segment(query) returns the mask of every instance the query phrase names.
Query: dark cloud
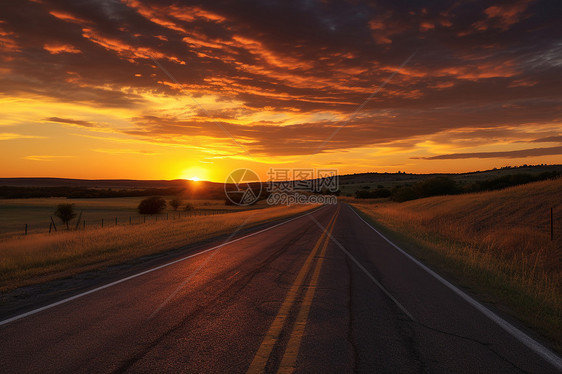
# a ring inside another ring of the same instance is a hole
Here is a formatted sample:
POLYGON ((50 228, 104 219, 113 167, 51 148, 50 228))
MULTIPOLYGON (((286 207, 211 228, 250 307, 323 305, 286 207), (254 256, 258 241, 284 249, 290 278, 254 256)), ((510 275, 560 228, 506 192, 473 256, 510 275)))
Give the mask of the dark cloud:
POLYGON ((494 152, 461 153, 440 155, 428 157, 413 157, 413 159, 438 160, 449 159, 457 159, 480 158, 520 158, 562 154, 562 146, 557 147, 538 148, 519 150, 514 151, 494 152))
POLYGON ((532 141, 533 142, 545 143, 546 142, 557 142, 562 143, 562 136, 549 136, 547 137, 539 138, 532 141))
MULTIPOLYGON (((81 1, 65 0, 49 1, 5 0, 0 6, 0 84, 4 94, 43 96, 66 102, 78 102, 101 107, 144 108, 143 93, 214 95, 224 100, 237 100, 243 103, 240 109, 208 112, 254 152, 269 154, 311 154, 339 124, 323 120, 284 126, 266 122, 242 125, 237 120, 240 116, 267 110, 288 113, 330 112, 347 117, 416 49, 418 54, 365 107, 359 116, 325 147, 329 150, 396 142, 409 137, 430 135, 463 128, 484 129, 560 123, 562 84, 560 5, 556 2, 541 0, 451 2, 447 1, 417 2, 402 1, 352 2, 318 1, 229 1, 89 0, 81 1), (154 63, 153 57, 184 86, 178 88, 154 63)), ((199 113, 191 122, 157 115, 131 119, 137 128, 127 131, 131 135, 159 139, 198 135, 226 137, 218 127, 203 119, 207 112, 199 113)), ((505 137, 518 135, 506 130, 505 137)))
POLYGON ((46 121, 60 123, 65 124, 69 124, 78 126, 91 128, 92 127, 96 127, 98 126, 94 123, 90 122, 81 120, 77 120, 64 118, 56 117, 50 117, 45 119, 46 121))

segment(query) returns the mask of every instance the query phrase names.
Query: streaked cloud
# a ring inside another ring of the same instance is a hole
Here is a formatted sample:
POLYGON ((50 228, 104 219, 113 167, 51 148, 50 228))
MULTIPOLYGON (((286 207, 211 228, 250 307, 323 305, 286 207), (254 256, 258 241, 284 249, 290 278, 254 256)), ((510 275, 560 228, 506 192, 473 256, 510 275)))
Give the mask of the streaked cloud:
POLYGON ((0 133, 0 141, 3 140, 25 139, 45 139, 46 137, 44 136, 30 135, 14 133, 0 133))
POLYGON ((316 163, 340 162, 351 171, 357 165, 407 165, 413 168, 450 159, 447 155, 487 154, 487 158, 541 157, 540 151, 522 152, 521 147, 533 148, 536 143, 558 142, 556 128, 562 126, 562 53, 557 5, 546 0, 409 3, 391 2, 229 2, 225 3, 180 1, 169 3, 158 0, 78 1, 11 1, 0 5, 0 100, 3 106, 5 140, 18 134, 36 133, 43 138, 47 121, 64 126, 48 126, 54 133, 44 145, 66 144, 78 136, 94 155, 144 154, 138 149, 155 148, 154 160, 181 149, 187 159, 201 160, 220 154, 220 160, 241 160, 240 150, 222 126, 261 163, 302 161, 316 163), (359 112, 353 113, 416 50, 416 54, 359 112), (352 116, 348 124, 323 148, 317 147, 352 116), (401 161, 388 160, 389 155, 402 157, 401 161), (34 23, 21 22, 22 13, 34 23))
POLYGON ((25 160, 34 161, 54 161, 58 159, 63 159, 72 158, 75 156, 71 156, 67 155, 65 156, 55 155, 31 155, 23 157, 25 160))
POLYGON ((70 119, 66 118, 54 117, 50 117, 45 119, 46 121, 59 123, 72 125, 91 128, 92 127, 97 127, 98 125, 94 123, 87 121, 70 119))
POLYGON ((419 157, 418 159, 434 160, 453 159, 483 158, 522 158, 549 155, 562 155, 562 145, 557 147, 539 148, 526 149, 510 151, 494 152, 459 153, 439 155, 427 157, 419 157))
POLYGON ((145 150, 125 149, 105 148, 107 149, 93 149, 93 151, 97 152, 110 154, 115 155, 125 154, 138 155, 145 155, 147 156, 156 155, 159 153, 145 150))

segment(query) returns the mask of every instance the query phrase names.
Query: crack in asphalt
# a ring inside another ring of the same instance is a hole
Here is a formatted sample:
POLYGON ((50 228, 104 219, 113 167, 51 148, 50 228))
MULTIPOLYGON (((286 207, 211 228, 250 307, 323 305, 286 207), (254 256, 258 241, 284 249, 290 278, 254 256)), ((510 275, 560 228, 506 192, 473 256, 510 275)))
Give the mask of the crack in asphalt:
POLYGON ((485 347, 487 349, 493 353, 502 360, 512 366, 516 369, 524 373, 529 373, 529 372, 518 366, 492 348, 493 344, 484 342, 477 339, 446 331, 442 330, 432 327, 420 322, 411 321, 411 323, 417 324, 419 326, 438 333, 457 338, 470 341, 485 347))
POLYGON ((243 289, 260 273, 268 267, 268 265, 281 256, 286 249, 290 247, 299 240, 314 226, 312 224, 302 227, 302 232, 298 232, 294 235, 264 260, 255 266, 255 268, 220 291, 217 295, 188 314, 184 316, 180 322, 172 326, 154 339, 141 350, 129 358, 123 361, 119 367, 112 371, 112 373, 124 373, 144 357, 166 338, 170 336, 176 331, 189 324, 193 318, 199 315, 206 310, 216 304, 226 304, 236 298, 238 293, 243 289))

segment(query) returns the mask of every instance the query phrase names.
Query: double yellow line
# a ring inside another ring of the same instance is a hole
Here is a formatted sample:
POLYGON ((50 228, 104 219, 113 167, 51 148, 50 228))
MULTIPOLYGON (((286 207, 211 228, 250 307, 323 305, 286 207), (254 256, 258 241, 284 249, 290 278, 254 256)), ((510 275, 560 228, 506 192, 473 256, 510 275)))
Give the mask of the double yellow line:
POLYGON ((340 207, 338 206, 326 229, 322 234, 309 255, 290 288, 275 318, 261 344, 247 372, 248 373, 263 373, 273 349, 278 340, 293 305, 314 261, 321 247, 322 248, 318 257, 304 297, 303 299, 284 354, 279 369, 278 373, 292 373, 295 368, 296 361, 310 310, 318 282, 319 277, 329 239, 339 213, 340 207))

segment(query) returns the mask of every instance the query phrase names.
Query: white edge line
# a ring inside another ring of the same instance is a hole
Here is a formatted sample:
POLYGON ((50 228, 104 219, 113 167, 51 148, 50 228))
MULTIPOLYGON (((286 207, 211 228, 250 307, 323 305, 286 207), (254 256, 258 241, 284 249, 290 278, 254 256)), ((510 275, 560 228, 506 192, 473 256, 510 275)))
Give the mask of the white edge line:
POLYGON ((381 237, 405 256, 411 260, 443 284, 490 319, 515 338, 540 356, 559 370, 562 370, 562 359, 556 354, 517 328, 506 321, 477 301, 449 282, 412 256, 399 247, 391 241, 360 216, 355 209, 350 206, 350 208, 360 219, 381 237))
POLYGON ((364 272, 367 277, 371 279, 375 284, 390 300, 394 302, 397 307, 407 316, 413 321, 416 322, 415 318, 411 315, 405 307, 395 298, 390 293, 361 263, 347 250, 343 246, 340 242, 335 239, 331 234, 327 232, 325 228, 313 217, 310 217, 328 236, 344 253, 346 255, 364 272))
POLYGON ((247 235, 216 246, 196 253, 173 261, 150 269, 113 282, 76 295, 42 307, 30 311, 7 319, 0 322, 0 326, 5 325, 18 320, 57 306, 82 297, 122 283, 135 278, 172 265, 217 249, 235 242, 251 237, 298 219, 309 215, 323 209, 326 205, 322 207, 316 208, 312 211, 272 226, 247 235))

